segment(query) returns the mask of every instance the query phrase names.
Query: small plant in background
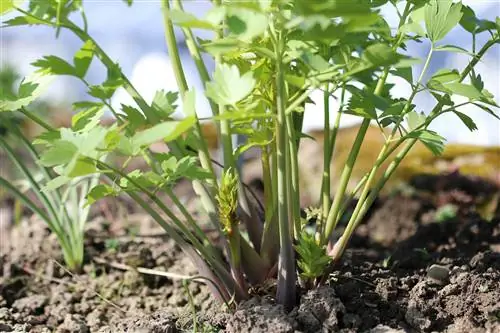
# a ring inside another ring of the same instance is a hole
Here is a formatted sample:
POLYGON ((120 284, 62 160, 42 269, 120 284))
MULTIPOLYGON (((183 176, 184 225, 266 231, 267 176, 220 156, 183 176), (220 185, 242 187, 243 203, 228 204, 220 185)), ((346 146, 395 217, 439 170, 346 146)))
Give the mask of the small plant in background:
POLYGON ((447 204, 438 208, 435 213, 435 218, 436 222, 440 223, 445 222, 454 218, 457 216, 458 209, 455 205, 451 204, 447 204))
POLYGON ((368 211, 382 188, 418 140, 437 155, 443 151, 444 139, 428 127, 439 116, 453 112, 471 131, 477 128, 463 107, 473 105, 498 118, 494 110, 497 106, 474 67, 494 44, 499 43, 500 20, 493 22, 478 19, 470 8, 451 1, 333 1, 286 0, 264 1, 213 1, 213 8, 202 19, 184 11, 180 0, 162 1, 166 41, 179 92, 158 92, 152 103, 147 103, 117 65, 88 33, 82 0, 30 1, 27 9, 10 3, 20 15, 5 22, 5 26, 40 25, 69 30, 82 40, 82 46, 71 63, 56 56, 47 56, 36 62, 36 79, 22 82, 18 98, 2 101, 1 110, 12 111, 24 107, 35 100, 47 77, 67 74, 83 82, 93 100, 74 103, 76 114, 72 128, 49 129, 38 141, 46 146, 39 160, 45 166, 54 168, 58 175, 45 189, 55 191, 81 177, 100 175, 106 181, 88 189, 87 196, 89 204, 104 197, 126 193, 160 224, 194 262, 202 276, 209 280, 215 295, 227 303, 247 299, 252 286, 260 285, 272 278, 277 277, 277 301, 289 310, 296 304, 297 274, 307 288, 312 287, 342 256, 354 231, 368 211), (325 102, 323 111, 325 141, 321 196, 321 215, 312 235, 304 231, 300 209, 300 195, 297 153, 301 142, 304 108, 313 90, 323 90, 325 102), (180 27, 205 89, 213 116, 224 153, 222 178, 217 177, 195 108, 195 90, 187 86, 173 25, 180 27), (339 185, 331 201, 330 167, 342 114, 353 114, 363 119, 341 174, 339 185), (252 205, 235 162, 251 146, 261 150, 264 190, 264 215, 252 205), (347 190, 353 169, 370 122, 379 125, 385 142, 374 165, 351 193, 347 190), (213 225, 223 241, 222 250, 206 235, 174 192, 173 187, 180 178, 189 179, 213 225), (431 59, 436 52, 457 52, 469 55, 469 64, 463 69, 441 69, 426 80, 431 59), (115 154, 144 158, 151 170, 126 173, 123 166, 106 163, 104 157, 115 154), (469 50, 440 42, 458 24, 471 33, 473 48, 469 50), (418 76, 414 78, 414 65, 421 61, 404 53, 409 43, 430 42, 429 51, 418 76), (88 67, 95 58, 107 67, 107 76, 102 84, 90 85, 85 78, 88 67), (408 82, 412 89, 407 98, 393 98, 389 76, 397 76, 408 82), (110 99, 118 87, 123 87, 135 101, 135 105, 123 105, 118 111, 111 106, 110 99), (426 113, 416 109, 414 99, 418 93, 429 93, 436 101, 434 108, 426 113), (348 219, 345 231, 337 240, 333 233, 354 196, 359 198, 348 219), (401 21, 393 30, 380 13, 381 5, 393 6, 401 21), (116 116, 117 123, 107 129, 97 124, 106 108, 116 116), (329 99, 332 95, 339 98, 340 108, 331 128, 329 99), (169 145, 169 153, 153 153, 148 146, 161 140, 169 145), (196 39, 191 29, 205 29, 213 32, 215 37, 209 40, 196 39), (211 76, 202 58, 202 52, 215 59, 215 71, 211 76), (236 134, 248 137, 247 144, 234 146, 231 137, 236 134), (168 196, 180 213, 176 213, 159 198, 158 192, 168 196), (173 119, 178 99, 183 101, 183 118, 173 119), (79 26, 70 18, 72 13, 81 13, 84 24, 79 26), (479 49, 476 35, 490 35, 479 49), (462 96, 464 101, 456 104, 453 96, 462 96))
POLYGON ((106 239, 105 242, 105 247, 108 251, 113 252, 117 252, 119 248, 120 244, 118 240, 116 238, 112 238, 110 239, 106 239))
POLYGON ((19 171, 23 178, 21 187, 18 181, 12 181, 0 176, 0 186, 8 191, 27 207, 45 221, 50 229, 56 236, 61 247, 66 265, 72 271, 78 272, 82 267, 84 256, 84 227, 88 217, 90 207, 87 203, 86 196, 88 191, 97 185, 99 176, 93 175, 71 179, 65 186, 57 189, 52 188, 53 184, 57 181, 57 177, 52 170, 47 168, 47 159, 41 158, 35 148, 17 126, 8 119, 4 118, 4 114, 0 112, 0 119, 3 124, 7 125, 11 134, 35 162, 39 162, 38 167, 34 170, 25 166, 26 160, 21 159, 5 138, 0 136, 0 147, 13 164, 19 171))

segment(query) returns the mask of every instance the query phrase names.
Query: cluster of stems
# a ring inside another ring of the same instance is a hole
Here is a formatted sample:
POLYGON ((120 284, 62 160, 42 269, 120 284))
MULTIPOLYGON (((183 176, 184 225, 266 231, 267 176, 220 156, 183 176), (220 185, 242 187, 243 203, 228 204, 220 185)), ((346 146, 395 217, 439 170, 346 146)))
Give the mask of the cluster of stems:
MULTIPOLYGON (((203 231, 190 213, 171 189, 165 190, 175 206, 170 208, 150 190, 119 169, 101 160, 95 161, 109 182, 117 186, 116 178, 125 179, 154 204, 149 204, 138 193, 128 191, 129 195, 162 226, 196 264, 201 274, 209 281, 214 293, 227 303, 234 299, 238 301, 248 298, 248 284, 259 284, 269 277, 277 276, 278 284, 277 301, 290 310, 296 303, 297 270, 294 246, 302 231, 300 204, 298 153, 303 115, 294 111, 304 105, 311 92, 318 86, 310 80, 294 94, 286 79, 291 61, 287 53, 288 32, 284 18, 277 13, 272 13, 266 33, 272 46, 272 52, 266 49, 264 56, 268 58, 274 72, 269 95, 272 102, 268 112, 272 114, 272 128, 267 131, 273 138, 271 145, 261 147, 261 159, 263 175, 265 211, 264 218, 249 201, 236 164, 232 139, 233 131, 231 121, 222 117, 217 122, 217 130, 224 155, 222 180, 218 179, 202 130, 200 119, 196 117, 194 133, 199 145, 198 158, 200 166, 211 174, 207 181, 193 180, 193 186, 211 221, 222 239, 224 256, 203 231), (180 211, 181 217, 174 213, 173 207, 180 211), (244 229, 249 237, 243 236, 244 229)), ((336 145, 337 135, 344 106, 348 78, 341 76, 334 79, 324 73, 329 80, 321 81, 321 73, 315 80, 324 91, 324 158, 321 195, 322 216, 316 230, 319 245, 328 248, 334 262, 340 259, 354 230, 360 223, 382 188, 418 139, 397 132, 403 117, 395 124, 370 171, 365 175, 352 192, 348 193, 348 185, 371 120, 367 118, 362 121, 341 175, 333 201, 331 199, 331 181, 330 168, 336 145), (345 230, 339 239, 332 239, 332 235, 350 200, 357 194, 359 198, 345 230), (335 92, 340 92, 340 106, 332 127, 330 123, 330 97, 335 92), (397 153, 378 179, 382 166, 397 150, 397 153)), ((162 0, 165 38, 180 97, 184 98, 189 91, 170 14, 171 9, 183 10, 181 0, 162 0)), ((72 30, 83 42, 92 41, 95 46, 95 55, 108 69, 117 68, 113 61, 87 32, 65 17, 55 23, 35 17, 45 25, 72 30)), ((204 86, 212 80, 201 56, 201 49, 190 28, 181 27, 186 44, 204 86)), ((121 71, 124 88, 133 98, 149 123, 154 125, 158 120, 156 114, 121 71)), ((402 112, 402 116, 411 111, 412 103, 421 87, 436 46, 431 45, 425 63, 402 112)), ((462 72, 459 81, 463 81, 490 47, 499 41, 496 34, 481 49, 462 72)), ((380 69, 373 95, 381 95, 385 89, 390 67, 380 69)), ((444 113, 444 103, 439 101, 419 129, 424 129, 438 116, 444 113)), ((169 141, 170 152, 179 157, 188 153, 180 140, 169 141)), ((209 101, 213 117, 229 113, 228 106, 209 101)), ((400 17, 399 28, 405 24, 411 12, 411 2, 408 2, 400 17)), ((144 157, 155 171, 160 168, 151 151, 145 150, 144 157)), ((399 33, 392 40, 392 50, 397 52, 404 40, 404 34, 399 33)), ((47 213, 37 212, 49 222, 58 214, 50 208, 47 213)), ((54 203, 40 191, 40 198, 49 208, 54 207, 54 203)), ((54 130, 31 113, 29 117, 49 130, 54 130)), ((215 41, 225 38, 224 31, 221 27, 215 34, 215 41)), ((215 67, 223 64, 225 59, 219 54, 215 59, 215 67)), ((107 105, 120 121, 120 116, 106 99, 101 101, 107 105)), ((31 13, 19 9, 24 15, 34 17, 31 13)), ((214 6, 221 6, 220 0, 214 0, 214 6)), ((0 139, 0 144, 9 151, 4 141, 0 139)), ((0 178, 0 186, 5 181, 0 178)))

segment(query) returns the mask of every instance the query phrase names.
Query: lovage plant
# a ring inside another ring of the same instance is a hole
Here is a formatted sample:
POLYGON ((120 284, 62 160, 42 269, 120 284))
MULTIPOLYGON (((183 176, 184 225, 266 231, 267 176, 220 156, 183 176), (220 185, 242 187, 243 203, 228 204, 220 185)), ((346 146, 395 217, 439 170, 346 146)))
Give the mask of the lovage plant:
MULTIPOLYGON (((209 280, 215 294, 225 301, 247 299, 253 286, 277 278, 277 301, 290 309, 297 303, 297 285, 311 287, 321 282, 329 267, 339 261, 354 230, 360 223, 383 186, 416 142, 421 142, 437 155, 443 151, 444 139, 428 127, 438 116, 454 112, 471 131, 477 128, 466 112, 473 105, 494 116, 497 105, 474 67, 493 45, 499 43, 500 19, 495 22, 478 19, 470 8, 448 0, 311 1, 307 0, 240 1, 216 0, 203 18, 184 11, 181 0, 162 0, 166 44, 178 86, 178 92, 159 91, 151 104, 144 100, 120 68, 88 33, 82 0, 49 0, 44 2, 30 1, 27 9, 10 0, 11 7, 21 15, 5 22, 6 26, 41 25, 72 31, 83 43, 72 62, 53 56, 47 56, 33 64, 41 75, 71 75, 86 84, 91 101, 74 103, 76 114, 73 128, 52 129, 37 141, 44 144, 42 160, 50 160, 60 177, 47 187, 54 188, 81 176, 99 173, 104 181, 87 192, 89 202, 125 192, 152 216, 193 260, 202 276, 209 280), (304 109, 311 92, 319 89, 324 93, 325 146, 321 208, 315 213, 317 222, 312 233, 301 218, 298 160, 298 149, 305 136, 302 132, 304 109), (342 114, 353 114, 363 119, 347 159, 333 201, 330 195, 330 166, 342 114), (385 143, 372 169, 357 185, 352 193, 348 191, 348 182, 370 123, 378 124, 385 143), (263 212, 249 197, 250 193, 242 182, 235 160, 250 147, 260 148, 264 188, 263 212), (195 108, 195 94, 204 94, 208 99, 224 154, 222 175, 219 179, 201 131, 200 119, 195 108), (190 179, 203 207, 222 240, 221 248, 206 235, 172 189, 179 178, 190 179), (204 91, 196 91, 188 86, 177 46, 174 25, 180 28, 204 86, 204 91), (444 69, 428 74, 430 60, 438 52, 463 52, 470 60, 463 69, 444 69), (143 156, 151 169, 126 173, 123 166, 106 163, 102 156, 116 154, 132 157, 143 156), (443 44, 442 39, 458 24, 471 34, 472 49, 443 44), (86 79, 87 68, 96 59, 107 67, 107 78, 101 85, 90 85, 86 79), (394 98, 391 92, 394 85, 387 82, 390 76, 397 76, 408 82, 412 92, 405 98, 394 98), (359 198, 342 235, 336 240, 333 235, 350 199, 355 196, 359 198), (421 61, 405 53, 409 43, 431 43, 422 67, 416 65, 421 61), (114 109, 109 100, 120 86, 134 98, 135 104, 114 109), (414 103, 416 94, 426 93, 436 100, 435 108, 421 112, 414 103), (381 6, 392 6, 399 18, 399 24, 392 28, 381 14, 381 6), (116 116, 116 124, 104 129, 98 121, 106 108, 116 116), (149 148, 151 144, 160 140, 168 144, 169 153, 154 153, 149 148), (193 28, 213 31, 213 38, 205 40, 195 37, 193 28), (333 111, 328 103, 331 95, 339 99, 340 107, 334 119, 329 119, 333 111), (213 56, 216 70, 210 74, 201 54, 213 56), (247 136, 247 143, 235 147, 230 137, 235 134, 247 136), (183 118, 173 119, 177 99, 182 99, 183 118), (159 192, 167 194, 175 207, 169 207, 157 196, 159 192), (71 18, 80 13, 84 25, 77 25, 71 18), (484 45, 479 45, 479 35, 488 37, 484 45), (455 95, 462 97, 458 103, 455 95)), ((26 80, 21 86, 20 99, 4 101, 1 110, 13 110, 32 102, 40 85, 26 80)))

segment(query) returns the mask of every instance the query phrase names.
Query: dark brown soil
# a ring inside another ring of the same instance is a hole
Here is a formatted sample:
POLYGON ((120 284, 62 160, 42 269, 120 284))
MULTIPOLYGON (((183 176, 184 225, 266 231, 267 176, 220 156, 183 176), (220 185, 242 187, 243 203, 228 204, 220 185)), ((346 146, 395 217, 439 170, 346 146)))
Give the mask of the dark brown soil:
POLYGON ((3 230, 0 263, 0 332, 172 332, 185 331, 214 332, 444 332, 500 332, 500 219, 497 208, 496 217, 488 223, 474 211, 498 188, 478 179, 465 178, 455 174, 435 178, 425 176, 414 180, 413 187, 380 201, 368 220, 358 229, 342 262, 335 268, 326 285, 314 290, 302 293, 300 305, 288 314, 274 302, 272 295, 257 297, 241 304, 233 314, 216 303, 204 285, 192 282, 187 285, 178 280, 123 270, 124 267, 143 267, 190 275, 196 274, 196 270, 168 237, 164 236, 149 218, 128 208, 119 222, 108 223, 99 216, 88 225, 86 246, 87 260, 83 274, 71 275, 58 265, 62 260, 54 238, 39 220, 27 218, 21 226, 3 230), (443 218, 439 208, 452 203, 460 208, 454 214, 443 218), (189 294, 194 298, 194 304, 189 301, 189 294))

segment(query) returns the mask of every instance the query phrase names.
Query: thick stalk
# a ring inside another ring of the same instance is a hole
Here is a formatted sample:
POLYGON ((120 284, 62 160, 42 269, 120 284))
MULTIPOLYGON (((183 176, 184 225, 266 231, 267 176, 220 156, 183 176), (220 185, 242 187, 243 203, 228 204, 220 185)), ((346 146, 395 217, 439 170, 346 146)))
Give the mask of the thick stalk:
MULTIPOLYGON (((328 135, 324 134, 324 175, 322 186, 322 218, 320 222, 319 228, 317 228, 317 237, 321 238, 325 231, 325 223, 328 216, 331 200, 330 198, 331 194, 331 164, 336 144, 337 134, 340 126, 340 122, 345 98, 345 84, 342 86, 340 104, 330 135, 330 125, 328 122, 328 135)), ((325 97, 325 105, 329 105, 329 100, 327 104, 327 94, 329 99, 329 90, 326 88, 324 99, 325 97)))
MULTIPOLYGON (((220 121, 220 127, 221 141, 223 153, 223 158, 225 170, 229 168, 234 168, 234 163, 232 143, 231 136, 230 125, 228 120, 224 119, 220 121)), ((224 38, 224 31, 222 27, 216 31, 216 41, 224 38)), ((222 57, 219 53, 215 58, 215 66, 216 68, 222 64, 222 57)), ((223 115, 225 111, 225 105, 219 104, 218 106, 219 114, 223 115)), ((221 0, 213 1, 215 7, 221 7, 221 0)))
POLYGON ((289 173, 289 177, 287 177, 287 183, 289 186, 288 197, 289 207, 291 207, 291 217, 295 238, 299 237, 301 229, 300 202, 299 176, 298 155, 298 141, 295 134, 293 119, 292 114, 288 114, 286 117, 286 124, 288 141, 287 158, 288 162, 287 163, 289 173))
POLYGON ((285 108, 286 110, 286 92, 284 76, 283 56, 285 43, 282 35, 278 34, 275 47, 276 61, 276 85, 277 89, 276 93, 277 121, 276 143, 277 163, 277 189, 278 211, 278 218, 280 241, 280 251, 278 267, 278 275, 277 298, 278 303, 283 305, 287 310, 291 310, 296 303, 296 276, 294 254, 289 222, 287 202, 287 196, 286 171, 288 167, 286 164, 287 140, 287 130, 285 108))
POLYGON ((262 147, 262 158, 263 179, 264 189, 265 215, 265 221, 263 231, 261 250, 261 255, 271 267, 276 260, 279 249, 279 244, 275 241, 279 233, 276 222, 275 210, 273 196, 274 198, 271 174, 271 167, 269 149, 268 147, 262 147))

